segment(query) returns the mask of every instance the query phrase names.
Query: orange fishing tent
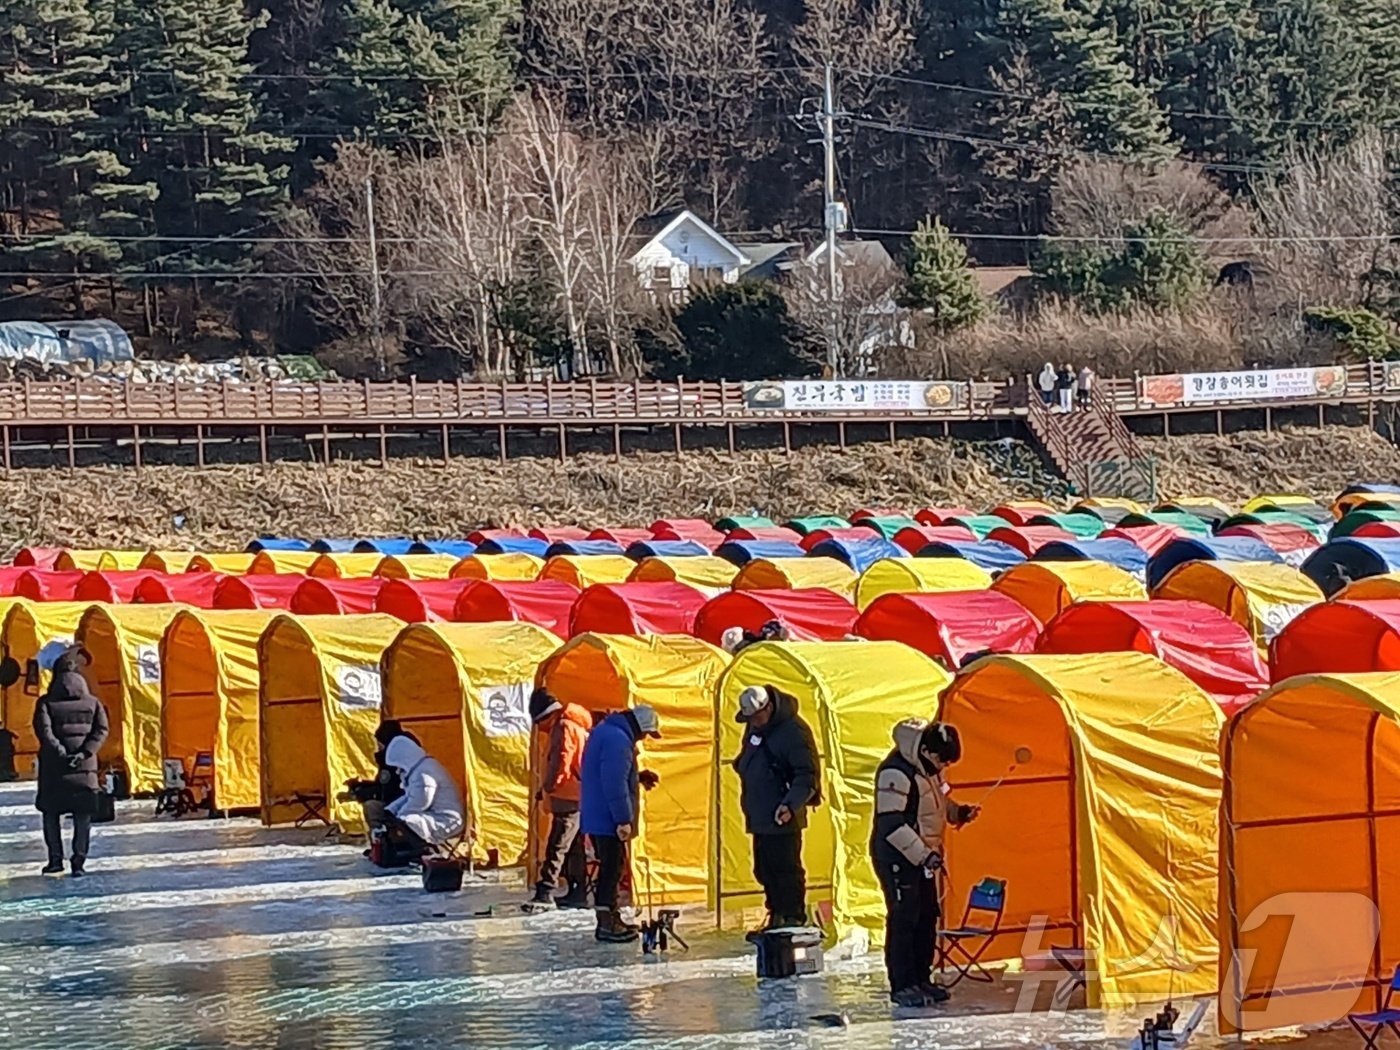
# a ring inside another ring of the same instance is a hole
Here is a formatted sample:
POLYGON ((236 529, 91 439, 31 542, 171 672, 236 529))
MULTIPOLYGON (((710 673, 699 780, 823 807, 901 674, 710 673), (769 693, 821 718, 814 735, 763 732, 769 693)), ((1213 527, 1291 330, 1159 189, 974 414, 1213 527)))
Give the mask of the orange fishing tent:
POLYGON ((253 809, 260 805, 259 694, 258 640, 276 614, 273 610, 183 611, 174 616, 160 642, 161 716, 161 756, 181 759, 189 771, 201 753, 212 757, 213 807, 223 811, 253 809))
POLYGON ((1380 1009, 1400 955, 1400 912, 1393 906, 1400 889, 1400 673, 1303 675, 1281 682, 1229 720, 1223 743, 1224 786, 1221 866, 1221 1033, 1332 1024, 1351 1013, 1380 1009))
POLYGON ((1019 602, 1042 623, 1047 623, 1074 602, 1083 601, 1146 600, 1147 593, 1142 583, 1124 570, 1101 562, 1089 561, 1056 561, 1052 562, 1025 562, 1003 572, 991 585, 991 589, 1019 602))
POLYGON ((1087 965, 1089 1006, 1124 1006, 1179 995, 1211 995, 1218 989, 1218 816, 1222 791, 1217 739, 1224 720, 1219 705, 1191 681, 1152 655, 1119 652, 1086 656, 991 656, 963 671, 943 693, 939 717, 960 731, 964 758, 948 770, 952 798, 982 807, 976 821, 947 835, 945 853, 947 902, 966 902, 972 887, 987 877, 1006 880, 1005 909, 999 935, 988 945, 984 959, 1040 958, 1055 946, 1080 955, 1087 965))

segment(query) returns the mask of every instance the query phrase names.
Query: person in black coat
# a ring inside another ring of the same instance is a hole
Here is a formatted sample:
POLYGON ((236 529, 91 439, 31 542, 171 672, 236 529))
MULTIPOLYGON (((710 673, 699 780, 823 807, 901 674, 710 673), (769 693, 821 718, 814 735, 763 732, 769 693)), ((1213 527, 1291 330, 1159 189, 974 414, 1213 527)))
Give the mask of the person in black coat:
POLYGON ((770 686, 753 686, 742 691, 736 720, 747 725, 742 751, 733 763, 741 782, 741 804, 747 830, 753 839, 755 879, 763 886, 769 917, 765 929, 806 925, 805 874, 802 864, 802 832, 807 822, 807 810, 819 802, 819 759, 811 730, 799 716, 797 699, 770 686))
POLYGON ((99 787, 97 755, 109 732, 106 710, 90 690, 80 670, 87 654, 76 648, 62 653, 54 663, 52 682, 36 706, 32 725, 39 744, 37 808, 43 815, 43 832, 49 858, 43 874, 58 874, 64 869, 60 817, 70 813, 73 826, 71 868, 74 877, 83 875, 88 850, 92 817, 96 811, 99 787))

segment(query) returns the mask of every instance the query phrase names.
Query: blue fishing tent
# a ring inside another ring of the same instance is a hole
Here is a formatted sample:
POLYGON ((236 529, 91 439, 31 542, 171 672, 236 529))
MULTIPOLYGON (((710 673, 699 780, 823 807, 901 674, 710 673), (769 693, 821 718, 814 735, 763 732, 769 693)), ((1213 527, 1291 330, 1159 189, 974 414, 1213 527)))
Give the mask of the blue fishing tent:
POLYGON ((1124 539, 1095 539, 1054 541, 1040 547, 1030 560, 1035 561, 1050 561, 1091 560, 1113 565, 1130 573, 1140 580, 1145 579, 1149 560, 1147 552, 1130 541, 1124 539))
POLYGON ((794 542, 762 540, 732 540, 722 544, 714 553, 740 567, 755 559, 792 558, 804 557, 807 553, 801 546, 794 542))
POLYGON ((990 572, 1004 571, 1026 561, 1026 556, 1014 547, 1001 541, 982 540, 975 542, 945 541, 928 544, 919 550, 917 557, 941 557, 962 558, 990 572))
POLYGON ((851 567, 857 574, 861 574, 872 565, 880 560, 909 558, 907 551, 881 536, 873 534, 870 539, 829 539, 814 545, 807 553, 807 557, 832 557, 851 567))
POLYGON ((475 553, 478 546, 466 540, 439 540, 423 541, 414 541, 407 554, 443 554, 461 558, 467 557, 475 553))
POLYGON ((712 552, 707 546, 692 540, 650 540, 634 542, 626 548, 625 555, 639 562, 650 557, 686 557, 709 556, 712 552))
POLYGON ((511 553, 524 553, 543 558, 547 555, 550 545, 546 540, 530 537, 512 536, 488 539, 478 546, 476 554, 485 555, 511 553))
POLYGON ((1400 571, 1400 539, 1347 537, 1329 542, 1311 554, 1301 567, 1301 571, 1316 583, 1325 594, 1330 596, 1357 579, 1400 571))
POLYGON ((622 555, 626 553, 622 545, 610 540, 570 540, 553 542, 547 549, 545 557, 563 556, 595 556, 622 555))
POLYGON ((252 541, 247 545, 246 550, 251 553, 259 553, 265 551, 306 551, 311 549, 310 543, 302 539, 263 536, 252 541))

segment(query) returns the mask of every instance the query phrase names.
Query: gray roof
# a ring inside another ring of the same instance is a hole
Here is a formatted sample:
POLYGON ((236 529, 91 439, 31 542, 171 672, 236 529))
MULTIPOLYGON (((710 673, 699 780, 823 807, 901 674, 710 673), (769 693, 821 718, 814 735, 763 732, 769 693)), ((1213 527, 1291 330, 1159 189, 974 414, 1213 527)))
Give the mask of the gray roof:
POLYGON ((735 247, 752 261, 741 272, 741 276, 766 279, 778 276, 781 268, 780 264, 788 260, 799 251, 801 246, 796 242, 761 242, 757 243, 736 243, 735 247))

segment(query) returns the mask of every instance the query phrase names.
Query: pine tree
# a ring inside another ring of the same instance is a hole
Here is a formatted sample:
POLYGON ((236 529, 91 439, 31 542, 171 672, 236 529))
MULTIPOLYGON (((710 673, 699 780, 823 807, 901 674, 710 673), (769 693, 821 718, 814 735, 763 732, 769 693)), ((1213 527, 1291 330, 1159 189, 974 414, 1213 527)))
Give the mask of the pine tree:
POLYGON ((13 185, 20 200, 20 237, 11 250, 36 270, 73 273, 73 300, 78 314, 83 313, 83 273, 107 269, 124 255, 121 237, 140 230, 139 209, 155 196, 155 186, 135 180, 114 151, 108 112, 123 88, 113 71, 114 7, 112 0, 25 0, 0 6, 0 34, 3 38, 3 64, 0 68, 0 121, 13 185))
POLYGON ((128 127, 124 130, 130 166, 160 187, 159 232, 205 239, 180 252, 162 251, 159 262, 166 272, 234 274, 249 268, 252 256, 247 244, 227 240, 267 227, 277 219, 286 203, 286 165, 280 161, 293 149, 292 141, 265 128, 248 57, 249 36, 259 23, 247 17, 239 0, 118 0, 119 19, 125 28, 118 41, 134 79, 127 103, 128 127))
POLYGON ((514 7, 512 0, 349 0, 343 16, 345 44, 330 63, 342 116, 365 135, 384 138, 428 134, 445 134, 483 127, 506 100, 512 83, 513 52, 506 32, 514 7))
POLYGON ((1000 31, 1005 45, 1021 45, 1048 90, 1056 92, 1068 112, 1073 140, 1067 147, 1128 157, 1155 157, 1170 152, 1166 126, 1149 87, 1138 83, 1118 41, 1113 19, 1097 12, 1067 5, 1064 0, 1006 0, 1002 7, 1000 31))
POLYGON ((938 219, 929 217, 919 223, 912 238, 909 254, 905 260, 906 278, 901 305, 921 312, 935 333, 945 334, 973 325, 987 315, 988 307, 969 268, 966 249, 938 219))

